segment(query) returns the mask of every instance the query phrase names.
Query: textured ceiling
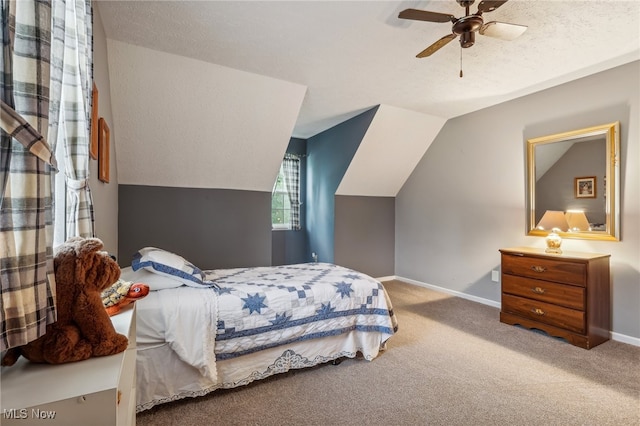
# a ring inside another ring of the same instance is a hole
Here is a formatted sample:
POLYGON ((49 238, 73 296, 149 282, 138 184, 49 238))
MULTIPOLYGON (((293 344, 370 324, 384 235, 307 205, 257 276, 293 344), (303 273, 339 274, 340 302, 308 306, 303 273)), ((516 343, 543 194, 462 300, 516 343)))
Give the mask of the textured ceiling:
MULTIPOLYGON (((416 54, 451 31, 451 24, 400 20, 398 12, 409 7, 462 16, 465 10, 453 0, 439 1, 229 1, 97 1, 107 38, 305 85, 307 90, 293 136, 308 138, 375 105, 385 104, 447 119, 464 114, 635 60, 640 59, 640 1, 534 1, 512 0, 493 12, 484 14, 485 22, 493 20, 528 25, 527 31, 514 41, 505 41, 478 35, 475 46, 462 50, 455 40, 430 57, 417 60, 416 54), (464 77, 460 79, 461 53, 464 77)), ((471 8, 471 13, 477 10, 477 2, 471 8)))

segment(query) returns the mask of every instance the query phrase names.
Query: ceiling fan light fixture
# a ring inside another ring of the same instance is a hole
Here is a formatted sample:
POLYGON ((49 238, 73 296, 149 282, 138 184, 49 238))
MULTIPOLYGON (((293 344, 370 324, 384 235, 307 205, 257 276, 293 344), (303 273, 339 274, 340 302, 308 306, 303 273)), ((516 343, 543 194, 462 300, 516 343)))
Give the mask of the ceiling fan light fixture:
POLYGON ((460 44, 462 48, 468 48, 474 45, 475 41, 475 33, 473 32, 467 32, 460 35, 460 44))

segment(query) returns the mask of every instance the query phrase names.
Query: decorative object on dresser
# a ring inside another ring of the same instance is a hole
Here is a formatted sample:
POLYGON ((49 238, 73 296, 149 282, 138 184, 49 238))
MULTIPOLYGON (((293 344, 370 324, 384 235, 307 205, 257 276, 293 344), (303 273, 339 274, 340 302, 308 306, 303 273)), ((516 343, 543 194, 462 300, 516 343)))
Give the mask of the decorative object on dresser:
POLYGON ((502 295, 500 321, 512 325, 520 325, 526 328, 543 330, 551 336, 563 338, 572 344, 586 349, 590 349, 610 339, 610 255, 606 254, 567 252, 560 254, 548 254, 542 249, 523 247, 501 249, 501 275, 502 295))
POLYGON ((548 230, 549 232, 546 238, 547 249, 544 252, 551 253, 560 254, 562 253, 561 248, 562 239, 558 232, 566 232, 569 228, 565 215, 562 211, 547 210, 538 224, 536 229, 544 230, 548 230))

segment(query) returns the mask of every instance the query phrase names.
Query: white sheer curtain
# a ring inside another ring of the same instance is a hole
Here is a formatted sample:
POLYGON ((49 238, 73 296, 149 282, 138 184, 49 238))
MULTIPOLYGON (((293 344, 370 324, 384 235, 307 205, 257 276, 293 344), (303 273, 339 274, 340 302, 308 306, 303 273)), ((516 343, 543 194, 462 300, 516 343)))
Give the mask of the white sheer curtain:
POLYGON ((55 150, 57 143, 64 146, 64 169, 67 196, 66 209, 66 230, 64 240, 73 236, 94 237, 94 220, 93 203, 89 183, 89 161, 92 78, 92 17, 91 2, 87 0, 54 0, 52 6, 53 20, 51 53, 52 57, 51 72, 50 114, 51 118, 48 137, 55 150))

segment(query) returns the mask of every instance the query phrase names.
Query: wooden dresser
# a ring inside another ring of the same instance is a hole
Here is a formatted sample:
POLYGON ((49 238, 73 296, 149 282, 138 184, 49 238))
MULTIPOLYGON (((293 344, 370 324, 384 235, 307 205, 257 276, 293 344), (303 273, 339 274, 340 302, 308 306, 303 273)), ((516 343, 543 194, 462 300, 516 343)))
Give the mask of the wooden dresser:
POLYGON ((609 340, 611 327, 610 298, 610 276, 609 255, 592 253, 566 252, 560 255, 545 253, 544 249, 518 247, 516 248, 501 249, 501 283, 502 287, 500 321, 504 323, 542 330, 552 336, 564 338, 572 344, 587 349, 609 340))

